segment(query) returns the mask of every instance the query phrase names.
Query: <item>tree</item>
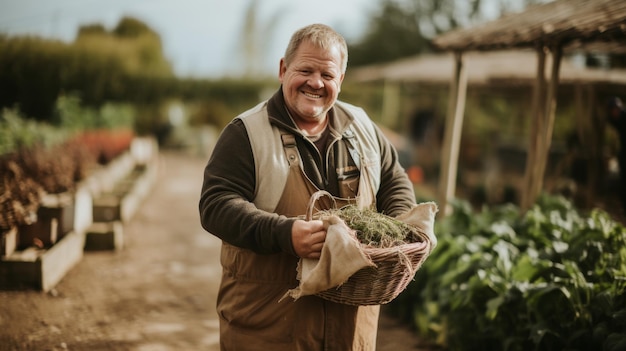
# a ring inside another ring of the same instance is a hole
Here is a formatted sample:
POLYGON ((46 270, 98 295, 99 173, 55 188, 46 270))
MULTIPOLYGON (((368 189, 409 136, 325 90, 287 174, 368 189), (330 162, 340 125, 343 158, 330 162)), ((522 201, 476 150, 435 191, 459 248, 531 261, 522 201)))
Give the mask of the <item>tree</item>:
POLYGON ((369 64, 388 62, 396 59, 431 51, 430 40, 439 34, 461 26, 466 26, 483 21, 488 17, 485 12, 486 6, 493 6, 498 14, 511 11, 517 5, 525 6, 532 3, 545 2, 545 0, 429 0, 382 0, 379 9, 371 15, 369 30, 358 43, 349 44, 350 59, 348 63, 352 66, 359 66, 369 64))
POLYGON ((428 41, 423 34, 415 17, 415 14, 408 11, 392 0, 383 0, 381 10, 379 15, 374 15, 370 21, 369 31, 365 35, 362 41, 353 45, 349 45, 349 65, 354 66, 385 62, 419 53, 428 49, 428 41))
POLYGON ((170 63, 164 55, 160 36, 142 21, 131 17, 123 17, 112 31, 108 32, 99 24, 92 24, 81 27, 74 46, 79 50, 83 49, 104 56, 112 56, 117 60, 121 61, 121 65, 124 69, 126 74, 134 75, 157 76, 173 76, 173 71, 170 63))
POLYGON ((159 38, 158 34, 151 29, 143 22, 135 18, 129 17, 124 17, 119 21, 117 25, 113 30, 112 34, 120 38, 138 38, 144 36, 153 36, 159 38))
POLYGON ((10 38, 6 36, 0 36, 0 108, 7 107, 11 108, 18 107, 23 113, 43 120, 52 108, 62 86, 63 72, 63 65, 65 61, 68 44, 58 41, 46 40, 36 37, 27 36, 14 38, 10 38))

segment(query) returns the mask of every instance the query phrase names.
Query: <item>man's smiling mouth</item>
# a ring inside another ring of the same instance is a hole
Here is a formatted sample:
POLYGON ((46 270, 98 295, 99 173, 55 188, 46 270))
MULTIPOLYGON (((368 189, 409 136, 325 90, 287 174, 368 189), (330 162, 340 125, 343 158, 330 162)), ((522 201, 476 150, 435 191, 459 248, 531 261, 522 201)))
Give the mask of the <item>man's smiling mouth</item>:
POLYGON ((316 99, 321 97, 321 95, 309 93, 307 92, 303 92, 304 95, 311 98, 316 98, 316 99))

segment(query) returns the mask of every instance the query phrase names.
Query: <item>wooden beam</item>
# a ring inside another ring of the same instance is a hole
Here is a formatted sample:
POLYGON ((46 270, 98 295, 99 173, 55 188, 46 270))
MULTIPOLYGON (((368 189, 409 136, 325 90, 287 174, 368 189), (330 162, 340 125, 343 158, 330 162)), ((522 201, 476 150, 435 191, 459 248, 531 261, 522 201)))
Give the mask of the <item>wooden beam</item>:
POLYGON ((448 109, 448 113, 446 118, 444 139, 441 168, 440 172, 438 201, 440 210, 438 215, 445 216, 451 213, 451 208, 448 203, 454 198, 456 190, 456 183, 458 164, 458 160, 464 115, 467 85, 467 78, 466 69, 464 66, 462 52, 455 52, 455 66, 453 79, 451 85, 448 109))

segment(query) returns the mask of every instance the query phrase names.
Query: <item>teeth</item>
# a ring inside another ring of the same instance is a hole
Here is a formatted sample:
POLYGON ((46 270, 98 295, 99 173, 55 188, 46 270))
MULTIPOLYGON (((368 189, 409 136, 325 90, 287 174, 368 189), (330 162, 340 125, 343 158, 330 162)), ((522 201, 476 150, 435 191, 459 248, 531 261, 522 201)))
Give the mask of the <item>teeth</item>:
POLYGON ((320 95, 313 94, 305 92, 303 93, 308 97, 315 98, 319 98, 322 96, 320 95))

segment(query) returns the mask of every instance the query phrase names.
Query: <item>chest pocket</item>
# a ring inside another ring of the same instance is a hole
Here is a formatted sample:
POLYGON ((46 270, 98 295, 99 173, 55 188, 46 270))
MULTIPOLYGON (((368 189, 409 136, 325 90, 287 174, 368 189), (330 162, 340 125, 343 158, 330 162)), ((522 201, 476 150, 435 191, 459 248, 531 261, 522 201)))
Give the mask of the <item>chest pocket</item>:
POLYGON ((335 151, 336 169, 337 179, 340 196, 344 198, 356 198, 359 189, 361 162, 360 163, 361 157, 356 145, 356 138, 352 130, 350 129, 343 133, 342 138, 338 143, 335 151))

